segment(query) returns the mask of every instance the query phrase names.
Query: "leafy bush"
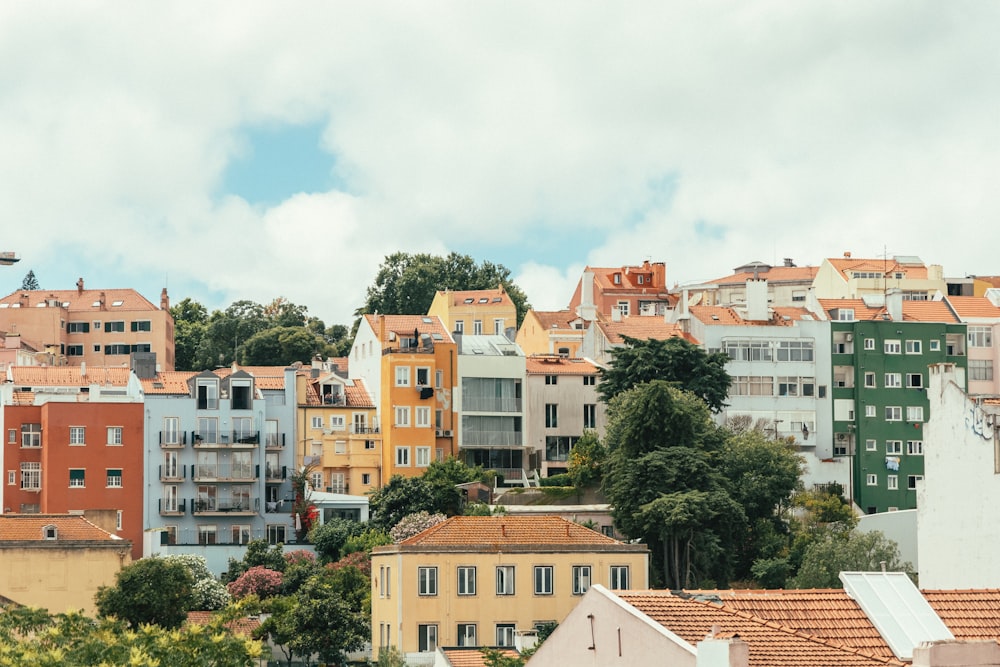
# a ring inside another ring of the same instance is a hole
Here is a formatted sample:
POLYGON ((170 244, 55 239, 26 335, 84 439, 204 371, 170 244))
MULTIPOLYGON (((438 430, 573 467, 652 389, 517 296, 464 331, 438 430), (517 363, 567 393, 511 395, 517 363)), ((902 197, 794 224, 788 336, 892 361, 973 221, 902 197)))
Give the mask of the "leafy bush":
POLYGON ((249 569, 235 581, 228 584, 228 590, 234 598, 239 599, 252 594, 263 600, 281 592, 282 582, 282 573, 262 566, 254 566, 249 569))

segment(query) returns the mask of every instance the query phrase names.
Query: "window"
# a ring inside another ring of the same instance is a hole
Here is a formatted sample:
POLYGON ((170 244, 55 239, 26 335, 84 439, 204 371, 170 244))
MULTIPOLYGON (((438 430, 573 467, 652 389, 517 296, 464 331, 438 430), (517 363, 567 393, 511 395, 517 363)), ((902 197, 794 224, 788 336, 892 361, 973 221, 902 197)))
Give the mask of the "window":
POLYGON ((496 571, 496 595, 514 595, 515 589, 515 568, 511 565, 497 566, 496 571))
POLYGON ((443 374, 444 376, 443 370, 435 370, 435 388, 443 388, 443 374))
POLYGON ((464 332, 464 320, 456 320, 454 324, 454 332, 460 334, 464 332))
POLYGON ((121 333, 125 331, 125 321, 107 321, 104 325, 104 332, 112 332, 121 333))
POLYGON ((494 335, 504 335, 504 320, 499 318, 494 318, 494 335))
POLYGON ((906 373, 906 384, 907 388, 923 388, 923 377, 922 373, 906 373))
POLYGON ((84 345, 68 345, 66 349, 67 351, 67 356, 84 356, 84 345))
POLYGON ((878 486, 878 478, 877 474, 867 474, 866 479, 866 484, 869 486, 878 486))
POLYGON ((789 341, 778 341, 776 352, 776 360, 780 362, 791 361, 814 361, 814 346, 812 341, 794 340, 789 341))
POLYGON ((591 582, 591 566, 573 566, 572 571, 573 591, 573 595, 583 595, 589 589, 591 582))
POLYGON ((909 422, 920 422, 924 421, 923 406, 907 406, 906 411, 906 420, 909 422))
POLYGON ((500 623, 496 625, 496 646, 501 647, 514 647, 515 626, 514 624, 506 623, 500 623))
POLYGON ((884 340, 884 354, 901 354, 901 344, 899 340, 884 340))
POLYGON ((617 309, 621 316, 625 317, 629 316, 630 312, 630 305, 629 301, 625 300, 619 300, 617 303, 617 309))
POLYGON ((12 470, 8 470, 8 476, 7 481, 8 485, 16 485, 16 471, 12 470))
POLYGON ((902 454, 902 441, 898 440, 886 440, 886 454, 902 454))
POLYGON ((414 409, 415 426, 419 428, 429 428, 431 424, 430 423, 431 408, 419 406, 414 409))
POLYGON ((365 440, 365 449, 368 450, 372 450, 376 449, 376 442, 373 440, 365 440))
POLYGON ((122 479, 122 469, 107 469, 106 474, 106 486, 109 488, 122 488, 123 484, 122 479))
POLYGON ((331 415, 329 418, 330 429, 333 430, 340 431, 345 430, 346 426, 346 420, 344 415, 331 415))
POLYGON ((876 417, 876 406, 872 405, 866 405, 865 408, 866 413, 865 416, 868 417, 876 417))
POLYGON ((67 333, 89 333, 90 329, 90 322, 67 322, 67 333))
POLYGON ((621 282, 621 274, 619 273, 614 273, 613 276, 613 283, 617 285, 622 283, 621 282))
POLYGON ((887 490, 898 490, 898 475, 887 475, 887 490))
POLYGON ((313 471, 309 476, 309 484, 313 490, 323 490, 323 471, 313 471))
POLYGON ((418 651, 423 652, 432 652, 436 651, 437 645, 437 636, 438 626, 435 624, 418 624, 418 651))
POLYGON ((884 384, 885 388, 900 388, 902 385, 902 379, 900 373, 884 373, 884 384))
POLYGON ((286 540, 286 526, 281 524, 268 524, 266 527, 266 532, 268 544, 271 545, 284 544, 286 540))
POLYGON ((472 566, 459 566, 457 569, 457 587, 458 595, 471 596, 476 595, 476 567, 472 566))
POLYGON ((558 382, 558 375, 545 375, 545 385, 556 385, 558 382))
POLYGON ((10 444, 13 444, 17 442, 17 429, 8 429, 8 438, 7 442, 10 444))
POLYGON ((21 447, 26 448, 36 448, 41 447, 41 423, 29 423, 21 425, 21 447))
POLYGON ((992 360, 987 360, 969 359, 968 364, 969 381, 993 381, 993 364, 992 360))
POLYGON ((907 487, 910 491, 916 489, 917 483, 923 479, 923 475, 909 475, 907 482, 907 487))
POLYGON ((323 420, 322 416, 313 416, 311 419, 311 428, 316 429, 323 429, 323 420))
POLYGON ((596 428, 596 404, 583 404, 583 429, 592 429, 596 428))
POLYGON ((69 469, 69 488, 85 488, 85 469, 69 469))
POLYGON ((482 320, 476 319, 473 323, 473 335, 482 335, 483 329, 483 325, 482 320))
POLYGON ((165 417, 163 424, 163 430, 160 437, 162 445, 175 445, 180 444, 179 417, 165 417))
POLYGON ((69 445, 85 445, 85 427, 69 427, 69 445))
POLYGON ((556 428, 558 424, 558 408, 557 404, 545 404, 545 428, 556 428))
POLYGON ((924 453, 922 440, 908 440, 907 443, 907 454, 912 455, 923 455, 924 453))
POLYGON ((977 326, 969 325, 967 335, 969 346, 972 347, 987 348, 992 347, 992 326, 977 326))
POLYGON ((939 340, 929 340, 929 351, 940 351, 940 347, 941 341, 939 340))
POLYGON ((397 366, 395 369, 395 386, 410 386, 410 366, 397 366))
POLYGON ((431 448, 428 446, 417 446, 415 449, 415 463, 416 467, 429 467, 431 456, 431 448))
POLYGON ((534 595, 553 595, 553 566, 534 566, 534 595))
POLYGON ((408 467, 410 464, 410 450, 408 446, 396 446, 396 466, 401 467, 408 467))
POLYGON ((877 451, 877 439, 866 439, 866 451, 877 451))
POLYGON ((361 484, 367 486, 371 484, 371 474, 369 473, 362 473, 361 478, 361 484))
POLYGON ((160 505, 160 512, 178 512, 178 485, 164 485, 162 488, 162 497, 160 505))
POLYGON ((905 350, 906 354, 922 354, 922 341, 918 340, 905 340, 905 350))
POLYGON ((231 528, 231 544, 242 545, 246 545, 250 541, 251 529, 250 525, 233 525, 231 528))
POLYGON ((597 379, 595 375, 584 375, 583 378, 583 386, 596 386, 596 379, 597 379))
POLYGON ((610 588, 613 589, 627 590, 629 587, 629 566, 611 566, 610 571, 610 588))
POLYGON ((217 380, 203 379, 197 380, 197 409, 209 409, 213 410, 218 409, 219 386, 217 380))
POLYGON ((122 434, 123 428, 119 426, 114 427, 107 427, 107 445, 122 445, 122 434))
POLYGON ((407 406, 396 406, 394 411, 395 419, 395 426, 400 427, 409 427, 410 423, 410 408, 407 406))
POLYGON ((457 627, 457 643, 459 647, 473 647, 477 646, 477 641, 476 624, 472 623, 460 623, 457 627))
POLYGON ((872 351, 875 350, 875 338, 865 338, 863 347, 865 351, 866 350, 872 351))
POLYGON ((902 408, 898 406, 886 406, 884 411, 886 421, 902 421, 902 408))
POLYGON ((864 377, 864 386, 867 388, 876 388, 876 378, 874 372, 865 372, 864 377))
POLYGON ((198 545, 213 545, 217 543, 217 531, 215 525, 206 525, 202 524, 197 527, 198 531, 198 545))
POLYGON ((422 596, 434 596, 438 595, 437 576, 438 571, 436 567, 418 567, 418 594, 422 596))
POLYGON ((131 332, 151 332, 151 322, 148 320, 139 320, 137 321, 131 321, 131 332))

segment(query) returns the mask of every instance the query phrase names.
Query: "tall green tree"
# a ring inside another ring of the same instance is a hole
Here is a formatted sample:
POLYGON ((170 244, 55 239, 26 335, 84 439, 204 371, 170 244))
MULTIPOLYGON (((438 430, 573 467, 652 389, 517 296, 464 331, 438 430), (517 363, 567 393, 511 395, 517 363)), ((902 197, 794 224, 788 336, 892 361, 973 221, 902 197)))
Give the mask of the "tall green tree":
POLYGON ((484 261, 478 263, 470 256, 452 252, 444 257, 423 253, 415 254, 398 252, 385 257, 372 285, 368 287, 364 305, 358 311, 359 315, 369 313, 412 314, 425 314, 430 306, 437 290, 465 290, 494 289, 502 285, 516 306, 518 326, 530 306, 525 293, 512 281, 510 270, 501 264, 484 261))
POLYGON ((403 517, 421 511, 435 512, 435 488, 423 477, 406 477, 399 475, 393 475, 387 484, 372 493, 369 500, 370 516, 369 523, 372 528, 388 533, 403 517))
POLYGON ((701 399, 661 379, 636 386, 618 395, 609 402, 606 442, 608 453, 604 468, 603 489, 612 507, 616 525, 628 538, 645 540, 653 553, 651 570, 656 583, 672 587, 688 587, 710 580, 717 582, 727 581, 732 572, 731 554, 733 541, 746 520, 743 510, 728 493, 727 481, 716 465, 716 456, 726 436, 711 420, 709 409, 701 399))
POLYGON ((320 339, 307 328, 303 326, 277 326, 260 331, 247 340, 240 351, 239 363, 251 366, 266 366, 289 365, 297 361, 307 363, 325 347, 320 339))
POLYGON ((701 397, 713 412, 719 412, 725 403, 732 380, 724 368, 730 357, 722 353, 709 353, 681 338, 676 337, 663 340, 641 340, 625 336, 623 340, 626 346, 612 349, 612 361, 609 368, 601 369, 598 390, 600 397, 606 402, 615 396, 637 385, 654 380, 663 380, 701 397))
POLYGON ((115 586, 102 586, 94 597, 99 615, 115 617, 136 628, 144 624, 154 624, 167 629, 177 628, 185 621, 194 601, 193 591, 194 577, 186 565, 179 561, 153 557, 139 560, 125 567, 117 573, 115 586))
POLYGON ((903 561, 897 544, 878 531, 866 532, 852 531, 831 531, 807 547, 801 566, 792 581, 792 588, 843 588, 839 575, 842 571, 879 571, 884 567, 886 571, 907 573, 911 578, 916 577, 911 563, 903 561))
POLYGON ((189 298, 186 298, 169 308, 174 324, 175 370, 197 370, 195 359, 199 347, 205 334, 208 318, 208 311, 203 305, 189 298))
POLYGON ((22 282, 21 289, 24 290, 36 290, 40 289, 39 283, 33 271, 34 270, 30 270, 25 276, 22 282))

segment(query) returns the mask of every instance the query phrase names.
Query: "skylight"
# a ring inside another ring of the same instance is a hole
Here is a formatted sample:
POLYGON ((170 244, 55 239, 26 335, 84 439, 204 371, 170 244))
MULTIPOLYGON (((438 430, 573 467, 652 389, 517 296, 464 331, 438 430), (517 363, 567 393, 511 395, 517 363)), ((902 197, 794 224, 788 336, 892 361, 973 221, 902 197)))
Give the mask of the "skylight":
POLYGON ((433 320, 429 317, 423 317, 422 320, 423 323, 429 324, 433 323, 433 320))
POLYGON ((124 301, 122 300, 116 300, 112 302, 112 306, 115 307, 119 307, 123 305, 124 301))
POLYGON ((465 299, 464 298, 464 303, 469 304, 473 303, 474 301, 474 299, 470 297, 465 299))
POLYGON ((486 297, 484 297, 479 299, 479 303, 488 303, 489 301, 490 300, 486 297))

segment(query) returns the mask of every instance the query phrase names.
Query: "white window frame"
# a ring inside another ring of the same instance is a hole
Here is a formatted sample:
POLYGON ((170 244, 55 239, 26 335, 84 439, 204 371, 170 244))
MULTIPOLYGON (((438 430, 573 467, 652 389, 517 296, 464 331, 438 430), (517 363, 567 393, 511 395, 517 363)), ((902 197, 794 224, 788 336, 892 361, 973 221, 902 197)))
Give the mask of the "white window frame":
POLYGON ((898 455, 902 454, 902 440, 887 440, 886 443, 885 451, 887 455, 898 455))
POLYGON ((865 408, 866 411, 865 414, 866 417, 876 417, 876 406, 872 405, 866 405, 865 408))
POLYGON ((431 624, 418 624, 418 652, 436 652, 438 644, 438 625, 433 623, 431 624))
POLYGON ((889 474, 887 477, 887 490, 898 490, 898 475, 893 474, 889 474))
POLYGON ((410 467, 410 450, 409 446, 396 446, 395 451, 395 465, 398 467, 410 467))
POLYGON ((422 566, 417 568, 418 596, 438 596, 438 568, 435 566, 422 566))
POLYGON ((901 354, 902 349, 901 346, 901 341, 898 339, 888 339, 884 341, 883 350, 884 354, 890 354, 894 355, 901 354))
POLYGON ((906 354, 913 354, 917 355, 922 354, 922 340, 908 339, 905 342, 905 350, 906 354))
POLYGON ((410 386, 410 366, 399 365, 395 367, 395 386, 404 387, 410 386))
POLYGON ((497 565, 495 578, 496 582, 496 595, 501 596, 511 596, 515 595, 515 583, 516 571, 514 565, 497 565))
POLYGON ((863 349, 869 351, 875 350, 875 339, 870 337, 864 339, 863 349))
POLYGON ((923 377, 922 373, 906 373, 906 388, 924 388, 923 377), (914 380, 918 380, 915 382, 914 380))
POLYGON ((923 406, 906 406, 906 422, 924 422, 924 410, 923 406))
POLYGON ((68 471, 70 472, 69 484, 69 488, 86 488, 85 480, 85 476, 86 470, 81 468, 72 468, 68 471), (73 475, 74 471, 78 471, 84 474, 82 477, 76 478, 75 479, 73 475))
POLYGON ((585 594, 592 584, 592 569, 590 565, 576 565, 572 567, 572 594, 575 596, 585 594))
POLYGON ((553 595, 554 587, 554 567, 550 565, 543 565, 539 566, 534 566, 533 573, 533 583, 534 595, 545 596, 553 595))
POLYGON ((884 384, 885 388, 902 388, 902 373, 884 373, 884 384))
POLYGON ((988 348, 992 347, 992 326, 986 325, 968 325, 967 336, 969 347, 984 348, 988 348))
POLYGON ((414 410, 414 426, 417 428, 430 428, 431 424, 431 408, 426 406, 417 406, 414 410))
POLYGON ((917 482, 922 481, 925 477, 922 475, 908 475, 907 484, 908 490, 915 490, 917 482))
POLYGON ((42 429, 40 423, 25 423, 21 425, 21 448, 40 448, 42 445, 42 429))
POLYGON ((344 415, 330 415, 329 418, 330 429, 336 431, 342 431, 346 430, 346 419, 344 415))
POLYGON ((40 490, 42 478, 41 473, 41 462, 21 462, 20 466, 21 476, 21 483, 20 488, 23 490, 40 490))
POLYGON ((459 623, 457 626, 457 635, 456 633, 457 645, 460 647, 478 647, 477 628, 477 623, 459 623))
POLYGON ((414 449, 414 459, 415 467, 428 467, 431 461, 431 447, 427 446, 416 446, 414 449))
POLYGON ((902 421, 902 406, 885 406, 884 411, 885 421, 891 422, 902 421))
POLYGON ((123 473, 121 469, 106 469, 106 488, 123 488, 123 473), (119 475, 112 475, 112 471, 118 471, 119 475))
POLYGON ((457 594, 460 596, 476 596, 476 566, 458 566, 456 570, 457 580, 457 594))
POLYGON ((876 388, 876 374, 873 372, 864 372, 864 387, 869 388, 876 388))
POLYGON ((940 351, 941 347, 941 341, 936 339, 929 340, 929 351, 940 351))
POLYGON ((494 318, 494 335, 503 335, 505 327, 504 326, 506 321, 502 318, 494 318))
POLYGON ((877 439, 866 439, 866 451, 877 451, 877 439))
POLYGON ((410 427, 410 406, 396 406, 394 409, 394 425, 397 427, 410 427))
POLYGON ((119 426, 107 426, 107 444, 110 446, 121 446, 123 443, 123 427, 119 426))
POLYGON ((874 473, 868 473, 866 476, 866 486, 878 486, 878 475, 874 473))
POLYGON ((514 647, 515 643, 515 624, 511 623, 496 623, 496 645, 499 647, 514 647))
POLYGON ((322 416, 311 416, 311 429, 319 430, 323 428, 323 420, 322 416))
POLYGON ((473 323, 473 335, 483 335, 483 323, 481 319, 475 319, 473 323))
POLYGON ((630 567, 627 565, 611 565, 609 573, 609 588, 613 590, 628 590, 630 585, 630 567))
POLYGON ((921 440, 907 440, 907 454, 914 456, 923 456, 924 452, 923 441, 921 440))

